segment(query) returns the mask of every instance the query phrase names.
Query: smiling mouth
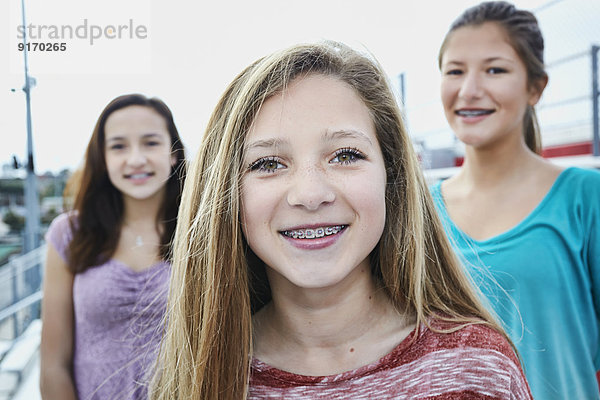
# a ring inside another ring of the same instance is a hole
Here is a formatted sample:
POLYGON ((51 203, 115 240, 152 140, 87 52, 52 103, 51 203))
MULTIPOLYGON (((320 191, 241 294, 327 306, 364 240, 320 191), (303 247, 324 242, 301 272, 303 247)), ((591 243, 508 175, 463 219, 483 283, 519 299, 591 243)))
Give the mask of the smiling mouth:
POLYGON ((135 174, 125 175, 125 178, 128 179, 142 179, 153 176, 155 174, 151 173, 139 173, 135 174))
POLYGON ((297 239, 315 239, 334 235, 340 232, 345 229, 349 225, 338 225, 334 226, 321 227, 308 229, 300 229, 281 231, 280 233, 285 236, 290 238, 297 239))
POLYGON ((485 110, 481 109, 473 110, 462 109, 464 110, 459 110, 455 111, 455 114, 466 117, 474 117, 492 114, 495 110, 485 110))

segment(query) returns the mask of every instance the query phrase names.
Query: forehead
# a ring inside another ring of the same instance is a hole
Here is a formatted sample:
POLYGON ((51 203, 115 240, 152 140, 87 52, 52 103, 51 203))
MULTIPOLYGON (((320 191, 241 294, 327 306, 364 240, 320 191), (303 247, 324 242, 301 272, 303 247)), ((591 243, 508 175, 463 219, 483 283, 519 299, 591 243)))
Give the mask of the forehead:
POLYGON ((153 133, 161 135, 169 135, 165 119, 151 107, 136 105, 132 105, 115 111, 109 115, 105 123, 104 129, 106 138, 127 136, 132 135, 153 133))
POLYGON ((337 78, 318 74, 314 74, 293 80, 285 90, 267 99, 256 116, 248 133, 247 140, 263 139, 269 136, 289 136, 293 137, 311 134, 323 134, 336 129, 352 129, 361 131, 375 139, 375 128, 368 108, 353 88, 337 78))
POLYGON ((505 29, 497 23, 493 22, 487 22, 480 25, 470 26, 464 26, 457 29, 450 34, 442 58, 442 63, 456 61, 457 58, 461 59, 470 58, 476 59, 481 58, 500 57, 521 60, 514 48, 505 29))

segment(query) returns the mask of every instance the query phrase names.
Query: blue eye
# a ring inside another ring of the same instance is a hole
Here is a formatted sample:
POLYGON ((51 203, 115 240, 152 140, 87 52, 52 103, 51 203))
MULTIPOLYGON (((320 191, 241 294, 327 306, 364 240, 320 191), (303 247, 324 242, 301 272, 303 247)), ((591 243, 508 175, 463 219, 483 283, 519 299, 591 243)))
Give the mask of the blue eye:
POLYGON ((352 148, 344 148, 336 151, 334 158, 329 162, 335 163, 339 163, 343 165, 346 164, 353 163, 359 160, 365 159, 365 156, 361 152, 356 149, 352 148))
POLYGON ((278 158, 270 156, 271 157, 265 157, 258 160, 250 164, 247 168, 251 171, 255 171, 271 173, 275 172, 278 169, 285 168, 285 166, 280 162, 278 158))

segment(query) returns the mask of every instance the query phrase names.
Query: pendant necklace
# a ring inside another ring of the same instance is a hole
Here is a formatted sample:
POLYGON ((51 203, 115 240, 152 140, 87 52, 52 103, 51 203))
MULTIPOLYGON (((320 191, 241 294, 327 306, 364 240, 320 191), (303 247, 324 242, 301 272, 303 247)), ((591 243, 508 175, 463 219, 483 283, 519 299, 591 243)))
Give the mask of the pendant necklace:
POLYGON ((134 248, 142 247, 145 244, 142 235, 135 233, 132 228, 128 224, 124 224, 127 229, 127 233, 134 237, 134 242, 135 244, 134 248))

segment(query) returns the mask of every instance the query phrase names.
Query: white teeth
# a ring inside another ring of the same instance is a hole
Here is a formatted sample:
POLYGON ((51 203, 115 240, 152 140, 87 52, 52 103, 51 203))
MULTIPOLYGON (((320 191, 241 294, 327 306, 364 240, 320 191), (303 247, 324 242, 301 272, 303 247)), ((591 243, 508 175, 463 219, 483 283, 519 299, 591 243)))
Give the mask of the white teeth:
POLYGON ((494 111, 492 110, 458 110, 456 113, 459 115, 469 117, 479 116, 484 115, 490 114, 494 111))
POLYGON ((341 225, 337 226, 321 227, 313 229, 302 229, 290 231, 283 231, 282 234, 288 237, 296 239, 309 239, 320 238, 326 236, 330 236, 338 233, 346 227, 346 225, 341 225))
POLYGON ((145 173, 138 173, 140 174, 135 174, 129 175, 129 178, 132 179, 141 179, 149 176, 151 174, 145 173))

